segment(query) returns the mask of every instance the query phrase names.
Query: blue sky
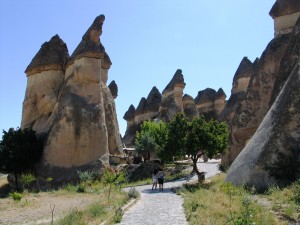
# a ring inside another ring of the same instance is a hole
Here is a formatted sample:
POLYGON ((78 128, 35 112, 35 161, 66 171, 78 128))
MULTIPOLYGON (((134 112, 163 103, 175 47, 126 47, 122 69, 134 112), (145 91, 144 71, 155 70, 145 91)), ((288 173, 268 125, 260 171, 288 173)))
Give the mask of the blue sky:
POLYGON ((140 0, 115 0, 105 1, 81 0, 65 1, 53 0, 49 1, 31 0, 24 1, 16 0, 0 0, 0 130, 20 126, 22 111, 22 103, 24 99, 27 79, 24 70, 45 41, 49 41, 53 35, 58 34, 66 43, 71 54, 81 40, 82 36, 91 24, 96 16, 102 14, 106 16, 101 41, 110 57, 113 63, 109 73, 108 84, 114 79, 118 85, 119 91, 116 103, 120 131, 123 136, 126 129, 126 121, 122 118, 131 103, 136 107, 142 97, 146 97, 154 85, 162 92, 178 68, 182 69, 186 85, 184 92, 196 98, 197 92, 208 87, 216 89, 222 87, 229 98, 234 74, 242 58, 246 56, 252 61, 261 54, 274 35, 273 20, 268 14, 275 0, 229 0, 225 1, 179 0, 154 0, 150 1, 140 0))

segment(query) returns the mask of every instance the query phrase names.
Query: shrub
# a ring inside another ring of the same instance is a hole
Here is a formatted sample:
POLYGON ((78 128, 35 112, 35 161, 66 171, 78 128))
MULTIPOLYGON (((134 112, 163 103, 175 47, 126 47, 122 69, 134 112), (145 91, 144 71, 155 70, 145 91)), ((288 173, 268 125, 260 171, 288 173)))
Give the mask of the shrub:
POLYGON ((130 189, 127 194, 128 194, 128 197, 131 198, 138 198, 139 196, 139 192, 133 187, 131 188, 130 189))
POLYGON ((13 199, 15 201, 20 201, 22 198, 22 194, 21 194, 17 192, 12 192, 14 193, 10 193, 10 195, 13 199))
POLYGON ((120 223, 122 219, 123 213, 123 211, 121 207, 119 207, 115 210, 115 214, 113 219, 115 223, 120 223))
POLYGON ((295 188, 294 199, 297 204, 300 204, 300 180, 299 178, 296 182, 295 188))
POLYGON ((37 178, 31 173, 25 173, 27 174, 22 174, 21 177, 21 181, 24 186, 25 187, 27 187, 28 188, 31 183, 37 180, 37 178))
POLYGON ((92 171, 86 170, 88 171, 77 171, 77 173, 81 182, 94 181, 98 179, 98 173, 96 171, 92 171))
POLYGON ((79 184, 77 188, 77 192, 80 193, 84 193, 85 192, 85 188, 84 184, 79 184))

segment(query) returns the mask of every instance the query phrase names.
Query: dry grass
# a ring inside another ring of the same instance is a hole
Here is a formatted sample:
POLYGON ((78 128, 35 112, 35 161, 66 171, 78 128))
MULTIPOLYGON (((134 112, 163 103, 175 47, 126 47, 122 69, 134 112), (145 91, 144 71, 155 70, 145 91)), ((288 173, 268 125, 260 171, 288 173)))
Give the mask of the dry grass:
POLYGON ((262 206, 258 204, 251 198, 251 194, 241 188, 237 188, 231 185, 224 184, 224 173, 216 176, 210 181, 203 184, 196 184, 189 186, 187 186, 180 192, 184 198, 184 205, 185 211, 189 224, 201 225, 226 224, 252 224, 253 222, 257 225, 261 225, 288 224, 284 221, 280 221, 274 214, 268 211, 262 206), (249 218, 249 223, 245 222, 249 218))

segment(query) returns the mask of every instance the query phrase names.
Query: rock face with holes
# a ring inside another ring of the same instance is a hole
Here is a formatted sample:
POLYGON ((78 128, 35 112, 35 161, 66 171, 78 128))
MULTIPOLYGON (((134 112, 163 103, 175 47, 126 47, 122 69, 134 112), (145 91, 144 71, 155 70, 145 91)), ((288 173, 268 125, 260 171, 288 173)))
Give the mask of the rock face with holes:
POLYGON ((66 44, 55 35, 49 42, 43 45, 26 70, 28 81, 25 100, 23 105, 22 128, 31 127, 45 137, 45 143, 43 159, 39 166, 39 174, 44 177, 53 177, 56 182, 63 182, 77 176, 76 170, 87 169, 98 169, 109 163, 109 155, 122 155, 122 147, 114 101, 117 96, 117 86, 113 81, 109 88, 106 84, 108 77, 108 71, 111 65, 110 59, 101 43, 99 38, 102 33, 102 27, 105 17, 100 14, 82 37, 82 40, 69 59, 66 44), (32 112, 37 113, 32 118, 32 112), (44 92, 40 91, 41 86, 44 92))
POLYGON ((238 76, 240 81, 247 73, 247 82, 236 82, 234 78, 232 93, 224 111, 222 113, 222 119, 225 119, 228 123, 230 127, 230 146, 227 152, 222 155, 222 164, 225 166, 231 164, 254 134, 270 108, 271 95, 272 95, 274 84, 278 77, 280 66, 287 47, 290 41, 291 34, 291 30, 295 24, 293 13, 300 10, 297 4, 293 0, 289 1, 284 1, 278 0, 274 5, 269 14, 274 18, 275 30, 275 36, 270 42, 262 54, 260 58, 256 60, 253 64, 244 58, 235 76, 238 76), (279 29, 277 17, 287 16, 288 20, 281 20, 279 29), (290 23, 291 19, 294 23, 290 23), (244 76, 238 75, 242 73, 244 76), (235 88, 240 86, 242 88, 235 88))
MULTIPOLYGON (((261 118, 262 121, 257 129, 255 129, 253 136, 242 151, 234 161, 229 170, 226 180, 242 186, 242 182, 249 185, 254 186, 258 189, 263 190, 274 184, 277 185, 286 184, 300 176, 300 118, 299 114, 300 106, 300 94, 299 90, 300 80, 300 18, 299 18, 291 33, 276 36, 269 45, 273 47, 263 54, 261 60, 265 58, 260 64, 255 72, 255 76, 249 85, 256 82, 261 85, 249 93, 248 99, 255 94, 259 96, 265 94, 264 98, 259 107, 253 108, 250 103, 248 107, 250 112, 255 113, 262 109, 268 111, 266 115, 257 118, 258 122, 261 118), (268 86, 273 88, 266 88, 265 81, 268 81, 268 86), (264 93, 259 91, 264 88, 264 93), (267 79, 269 73, 271 78, 267 79), (271 53, 273 49, 273 56, 271 53)), ((255 121, 251 118, 246 122, 253 125, 255 121)), ((241 107, 241 112, 245 112, 245 108, 241 107)), ((273 8, 278 4, 278 1, 273 8)))

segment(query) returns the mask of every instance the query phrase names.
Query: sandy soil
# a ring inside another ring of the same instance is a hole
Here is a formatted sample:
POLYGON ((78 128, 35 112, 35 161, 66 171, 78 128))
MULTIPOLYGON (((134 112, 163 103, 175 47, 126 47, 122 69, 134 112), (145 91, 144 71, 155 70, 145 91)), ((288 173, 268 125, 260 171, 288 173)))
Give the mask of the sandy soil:
MULTIPOLYGON (((40 193, 23 193, 23 197, 20 202, 14 202, 11 197, 4 198, 0 198, 0 224, 6 225, 13 224, 51 224, 52 216, 51 207, 55 207, 54 210, 54 221, 62 217, 73 210, 80 210, 89 204, 93 202, 97 201, 97 194, 81 193, 68 193, 42 192, 40 193)), ((1 183, 4 184, 3 180, 1 183)))

